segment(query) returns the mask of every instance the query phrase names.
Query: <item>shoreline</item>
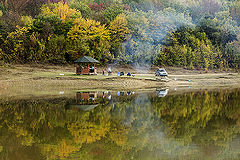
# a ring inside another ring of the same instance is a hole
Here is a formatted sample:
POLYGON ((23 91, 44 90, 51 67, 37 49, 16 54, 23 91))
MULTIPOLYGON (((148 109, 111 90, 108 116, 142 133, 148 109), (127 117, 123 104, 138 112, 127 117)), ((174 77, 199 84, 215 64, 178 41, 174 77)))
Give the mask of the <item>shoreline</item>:
MULTIPOLYGON (((213 72, 207 73, 199 73, 199 71, 191 70, 186 70, 179 68, 175 68, 171 70, 171 68, 167 69, 169 73, 169 80, 159 80, 159 77, 156 78, 154 74, 154 69, 148 73, 134 73, 136 77, 116 77, 116 70, 112 76, 105 76, 101 75, 93 76, 76 76, 74 72, 75 68, 72 66, 63 67, 55 66, 47 66, 46 68, 38 67, 33 67, 26 65, 17 65, 12 67, 0 67, 0 96, 28 94, 32 95, 37 94, 46 94, 55 93, 59 92, 63 90, 82 90, 86 89, 91 90, 91 89, 118 90, 135 90, 151 88, 168 88, 172 90, 178 88, 190 88, 196 90, 212 89, 231 88, 240 88, 240 74, 231 72, 223 72, 217 73, 213 72)), ((126 68, 125 70, 133 73, 135 70, 126 68)), ((118 68, 118 70, 123 70, 122 68, 118 68)))

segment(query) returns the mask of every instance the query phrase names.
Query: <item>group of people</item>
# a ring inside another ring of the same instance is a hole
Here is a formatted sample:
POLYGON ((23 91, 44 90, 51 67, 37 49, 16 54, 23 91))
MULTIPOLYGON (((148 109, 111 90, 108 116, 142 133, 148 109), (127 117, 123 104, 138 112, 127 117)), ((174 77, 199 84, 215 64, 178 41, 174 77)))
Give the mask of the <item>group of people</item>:
MULTIPOLYGON (((112 75, 112 71, 111 68, 108 68, 107 70, 108 76, 112 75)), ((117 76, 124 76, 124 72, 117 72, 117 76)), ((126 75, 130 77, 131 76, 135 77, 134 76, 136 75, 130 73, 129 71, 126 75)), ((102 71, 102 75, 105 75, 105 71, 103 67, 102 71)))
MULTIPOLYGON (((111 68, 109 68, 107 69, 108 75, 110 75, 112 74, 111 68)), ((105 75, 105 71, 103 67, 102 72, 102 74, 105 75)))

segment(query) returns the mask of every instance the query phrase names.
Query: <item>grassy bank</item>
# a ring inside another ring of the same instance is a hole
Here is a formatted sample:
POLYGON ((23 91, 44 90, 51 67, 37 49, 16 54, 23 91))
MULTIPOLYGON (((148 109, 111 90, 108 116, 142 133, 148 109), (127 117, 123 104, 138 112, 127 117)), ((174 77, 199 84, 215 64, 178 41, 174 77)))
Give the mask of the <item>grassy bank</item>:
MULTIPOLYGON (((62 91, 89 89, 127 90, 132 89, 155 88, 167 87, 171 89, 180 88, 205 89, 214 88, 223 88, 221 87, 230 88, 240 88, 240 74, 229 71, 227 72, 215 71, 211 71, 208 73, 196 70, 187 70, 180 68, 166 67, 169 74, 169 80, 161 80, 154 75, 155 68, 147 70, 145 69, 136 69, 129 67, 119 68, 113 68, 113 73, 111 76, 103 75, 99 71, 99 75, 75 75, 75 66, 61 66, 39 65, 10 65, 0 67, 0 96, 7 95, 36 94, 57 94, 62 91), (120 71, 129 72, 134 73, 135 77, 129 77, 125 76, 117 77, 116 72, 120 71)), ((101 67, 97 70, 101 71, 101 67)))

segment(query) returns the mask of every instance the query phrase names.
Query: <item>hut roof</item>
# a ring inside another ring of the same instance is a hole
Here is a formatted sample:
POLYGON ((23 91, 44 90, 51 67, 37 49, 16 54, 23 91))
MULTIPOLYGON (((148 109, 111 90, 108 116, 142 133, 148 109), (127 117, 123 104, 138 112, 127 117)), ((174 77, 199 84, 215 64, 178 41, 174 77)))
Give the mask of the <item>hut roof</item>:
POLYGON ((84 56, 75 61, 75 63, 98 63, 100 62, 96 60, 91 57, 87 56, 84 56))

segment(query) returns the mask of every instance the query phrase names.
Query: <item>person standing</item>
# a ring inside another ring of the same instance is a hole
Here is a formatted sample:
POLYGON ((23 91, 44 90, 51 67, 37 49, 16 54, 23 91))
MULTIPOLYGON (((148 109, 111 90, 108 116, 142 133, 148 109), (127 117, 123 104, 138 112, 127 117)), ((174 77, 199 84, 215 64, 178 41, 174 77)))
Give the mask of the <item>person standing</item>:
POLYGON ((104 75, 104 71, 105 72, 103 67, 102 72, 103 76, 104 75))
POLYGON ((108 67, 108 76, 110 76, 112 72, 110 67, 109 69, 108 67))

